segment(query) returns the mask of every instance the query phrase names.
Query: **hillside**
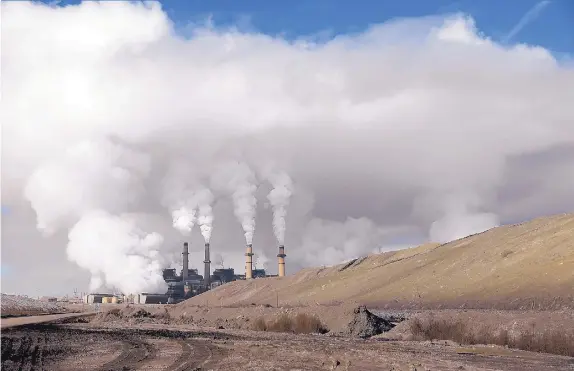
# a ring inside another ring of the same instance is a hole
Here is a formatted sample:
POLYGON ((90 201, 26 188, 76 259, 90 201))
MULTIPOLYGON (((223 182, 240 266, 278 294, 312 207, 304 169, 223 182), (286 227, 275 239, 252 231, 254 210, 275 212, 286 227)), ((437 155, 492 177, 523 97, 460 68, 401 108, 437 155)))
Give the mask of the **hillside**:
POLYGON ((455 306, 517 308, 558 308, 574 305, 574 213, 540 218, 521 224, 504 226, 445 244, 426 244, 415 248, 367 256, 353 262, 332 267, 307 269, 283 278, 270 278, 233 282, 179 304, 181 306, 195 305, 230 306, 257 304, 266 304, 286 306, 321 304, 334 304, 352 302, 382 307, 451 307, 455 306))

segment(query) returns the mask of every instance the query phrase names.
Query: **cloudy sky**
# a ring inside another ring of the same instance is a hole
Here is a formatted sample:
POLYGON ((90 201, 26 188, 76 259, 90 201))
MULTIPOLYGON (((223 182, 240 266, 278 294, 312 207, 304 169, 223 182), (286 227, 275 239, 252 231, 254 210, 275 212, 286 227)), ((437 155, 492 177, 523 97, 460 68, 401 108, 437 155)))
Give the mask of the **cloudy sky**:
POLYGON ((253 5, 241 10, 222 1, 206 9, 197 2, 180 10, 173 4, 117 2, 45 5, 20 2, 2 2, 2 291, 31 294, 62 294, 108 283, 125 291, 151 290, 159 285, 158 273, 164 265, 178 267, 182 241, 191 241, 191 266, 201 268, 204 237, 197 223, 211 228, 212 261, 244 271, 244 246, 252 231, 257 263, 276 273, 277 235, 280 206, 285 208, 285 239, 288 274, 306 266, 330 264, 376 251, 400 248, 428 241, 447 241, 499 225, 574 209, 574 80, 572 26, 559 20, 572 9, 570 2, 515 2, 487 22, 484 8, 470 8, 470 2, 433 2, 433 9, 359 7, 357 12, 320 2, 312 8, 296 5, 302 15, 253 5), (193 219, 206 214, 214 219, 198 218, 189 236, 173 226, 174 216, 193 219), (531 30, 545 26, 544 38, 531 30))

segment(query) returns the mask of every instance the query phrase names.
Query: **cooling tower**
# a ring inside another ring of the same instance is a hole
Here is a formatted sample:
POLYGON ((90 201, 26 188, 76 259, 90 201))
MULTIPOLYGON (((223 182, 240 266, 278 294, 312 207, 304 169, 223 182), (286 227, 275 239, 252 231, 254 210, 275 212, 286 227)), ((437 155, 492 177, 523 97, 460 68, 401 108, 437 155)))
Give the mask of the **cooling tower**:
POLYGON ((245 256, 246 256, 245 275, 245 279, 249 279, 253 278, 252 255, 253 257, 252 248, 252 244, 248 244, 246 247, 246 251, 245 256))
POLYGON ((188 244, 186 241, 183 246, 183 254, 182 252, 183 260, 182 279, 184 282, 188 277, 189 255, 188 244))
POLYGON ((209 243, 205 243, 205 249, 204 270, 204 280, 205 288, 208 289, 210 288, 210 262, 211 264, 210 257, 210 245, 209 243))
POLYGON ((285 276, 285 259, 286 255, 284 252, 284 246, 280 244, 279 249, 279 253, 277 254, 278 260, 278 276, 281 277, 285 276))

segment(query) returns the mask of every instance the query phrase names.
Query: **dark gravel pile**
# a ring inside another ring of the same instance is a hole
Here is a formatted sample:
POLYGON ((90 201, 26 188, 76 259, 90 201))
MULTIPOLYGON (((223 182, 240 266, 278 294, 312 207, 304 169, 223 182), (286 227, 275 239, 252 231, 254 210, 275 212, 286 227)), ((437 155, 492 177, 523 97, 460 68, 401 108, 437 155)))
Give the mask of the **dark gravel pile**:
POLYGON ((388 321, 371 313, 365 306, 361 306, 354 309, 354 315, 348 326, 348 332, 351 336, 365 338, 380 334, 391 330, 395 325, 388 321))

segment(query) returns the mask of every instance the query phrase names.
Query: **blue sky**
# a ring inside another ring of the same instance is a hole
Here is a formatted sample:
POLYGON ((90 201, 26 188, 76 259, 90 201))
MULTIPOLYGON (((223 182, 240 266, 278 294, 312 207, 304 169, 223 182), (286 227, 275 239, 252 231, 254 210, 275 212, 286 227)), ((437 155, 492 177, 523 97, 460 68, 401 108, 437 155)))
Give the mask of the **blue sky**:
MULTIPOLYGON (((166 0, 161 2, 172 20, 180 27, 191 21, 196 22, 211 15, 215 25, 227 25, 236 24, 269 34, 283 34, 289 38, 322 33, 330 35, 362 31, 372 24, 380 23, 393 18, 402 17, 412 17, 460 12, 472 15, 481 31, 493 39, 502 42, 519 42, 540 45, 560 54, 565 53, 570 54, 574 53, 574 0, 400 0, 271 0, 166 0)), ((75 4, 81 2, 76 0, 60 1, 60 5, 75 4)))

